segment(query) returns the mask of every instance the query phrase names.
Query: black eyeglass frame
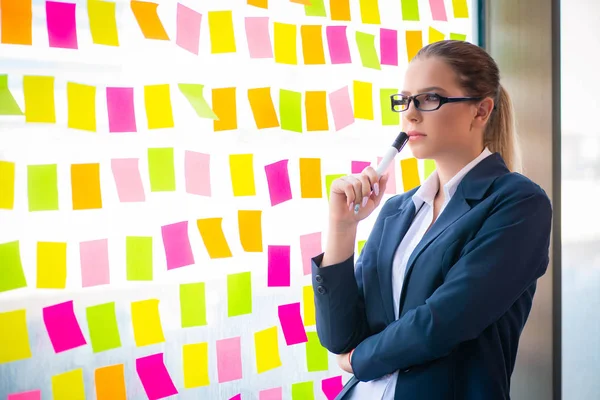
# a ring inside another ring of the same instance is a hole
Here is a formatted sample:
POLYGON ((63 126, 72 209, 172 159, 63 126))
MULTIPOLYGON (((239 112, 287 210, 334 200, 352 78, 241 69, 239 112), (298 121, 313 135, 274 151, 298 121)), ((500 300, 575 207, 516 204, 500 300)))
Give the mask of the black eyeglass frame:
POLYGON ((480 97, 447 97, 431 92, 426 92, 424 93, 420 93, 412 96, 408 96, 401 94, 394 94, 390 96, 391 102, 391 108, 393 112, 401 113, 408 110, 410 106, 411 102, 415 101, 415 106, 419 111, 424 112, 436 111, 443 105, 447 103, 452 103, 468 101, 478 101, 484 99, 480 97), (414 97, 420 96, 426 94, 437 96, 440 99, 437 108, 429 110, 423 110, 419 108, 419 101, 414 97), (406 105, 406 109, 397 111, 394 107, 403 105, 400 101, 394 98, 396 96, 402 96, 406 99, 408 99, 408 104, 406 105))

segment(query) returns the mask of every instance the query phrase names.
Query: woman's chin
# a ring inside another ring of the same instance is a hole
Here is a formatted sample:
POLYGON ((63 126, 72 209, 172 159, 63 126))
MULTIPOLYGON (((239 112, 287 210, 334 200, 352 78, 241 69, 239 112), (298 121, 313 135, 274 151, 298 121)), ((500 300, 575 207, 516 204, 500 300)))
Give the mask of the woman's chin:
POLYGON ((426 159, 430 158, 430 153, 427 148, 428 147, 424 146, 420 143, 413 143, 409 142, 408 145, 414 157, 418 159, 426 159))

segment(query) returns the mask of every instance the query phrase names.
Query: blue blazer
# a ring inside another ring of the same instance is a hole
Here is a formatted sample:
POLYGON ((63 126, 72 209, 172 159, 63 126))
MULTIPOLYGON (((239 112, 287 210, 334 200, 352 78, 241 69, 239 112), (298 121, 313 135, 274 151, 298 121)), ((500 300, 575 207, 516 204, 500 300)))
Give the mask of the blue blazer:
POLYGON ((475 166, 463 179, 443 212, 427 232, 409 259, 399 304, 393 304, 391 276, 394 252, 411 224, 416 212, 412 197, 416 189, 392 197, 384 203, 366 243, 355 265, 353 256, 338 264, 320 268, 323 254, 312 258, 312 279, 315 295, 317 333, 322 345, 336 355, 354 350, 351 361, 354 374, 337 398, 341 399, 359 381, 369 381, 400 370, 394 399, 429 400, 493 400, 510 398, 510 378, 514 368, 519 338, 530 312, 538 278, 544 274, 548 265, 552 210, 551 204, 544 190, 522 175, 509 171, 499 153, 494 153, 475 166), (394 307, 400 307, 399 320, 394 319, 394 307))

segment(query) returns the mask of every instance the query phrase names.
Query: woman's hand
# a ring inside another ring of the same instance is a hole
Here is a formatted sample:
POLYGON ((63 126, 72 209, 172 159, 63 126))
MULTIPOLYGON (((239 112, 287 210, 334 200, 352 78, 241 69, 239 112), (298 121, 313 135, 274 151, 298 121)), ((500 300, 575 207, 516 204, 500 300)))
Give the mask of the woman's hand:
POLYGON ((352 366, 351 365, 349 361, 350 359, 349 355, 351 352, 349 353, 341 354, 336 356, 339 367, 346 372, 353 374, 352 366))

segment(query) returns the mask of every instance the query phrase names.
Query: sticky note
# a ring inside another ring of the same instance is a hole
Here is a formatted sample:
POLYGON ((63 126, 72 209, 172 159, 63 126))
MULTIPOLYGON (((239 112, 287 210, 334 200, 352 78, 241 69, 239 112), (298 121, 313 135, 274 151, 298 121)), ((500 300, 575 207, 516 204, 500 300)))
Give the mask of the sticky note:
POLYGON ((314 298, 314 291, 312 285, 308 285, 303 287, 303 321, 305 326, 312 326, 316 324, 316 316, 314 298))
POLYGON ((238 394, 234 396, 230 398, 228 399, 230 400, 242 400, 241 395, 242 394, 238 394))
POLYGON ((72 205, 74 210, 97 209, 102 208, 102 200, 100 184, 100 171, 98 162, 91 164, 71 164, 72 205))
POLYGON ((56 123, 55 109, 54 86, 54 77, 46 76, 23 76, 23 87, 25 107, 25 120, 29 123, 56 123))
POLYGON ((325 131, 329 130, 326 100, 327 99, 327 95, 325 91, 307 91, 305 94, 305 100, 306 122, 307 131, 325 131))
POLYGON ((350 0, 330 0, 330 6, 331 20, 338 21, 351 21, 350 0))
POLYGON ((322 252, 322 239, 321 232, 315 232, 308 234, 300 235, 300 250, 302 259, 303 271, 304 275, 308 275, 311 274, 312 267, 312 263, 311 258, 316 256, 322 252))
POLYGON ((465 41, 467 36, 465 35, 467 34, 450 33, 450 39, 453 40, 465 41))
POLYGON ((420 21, 419 13, 418 0, 401 0, 401 4, 402 18, 405 21, 420 21))
POLYGON ((58 210, 58 193, 57 170, 56 164, 48 165, 28 165, 28 193, 29 211, 37 211, 58 210))
POLYGON ((197 226, 207 251, 211 259, 233 257, 229 247, 222 228, 222 218, 206 218, 197 220, 197 226))
POLYGON ((297 57, 297 36, 296 25, 294 24, 275 22, 274 25, 274 46, 275 62, 278 63, 295 65, 298 64, 297 57))
POLYGON ((55 48, 78 49, 76 18, 76 4, 51 1, 46 1, 46 19, 49 42, 49 46, 55 48))
POLYGON ((175 191, 176 189, 174 158, 174 148, 148 148, 148 164, 151 192, 175 191))
POLYGON ((146 39, 163 40, 170 40, 168 35, 159 17, 157 8, 159 4, 145 1, 131 0, 131 8, 142 33, 146 39))
POLYGON ((5 209, 12 210, 14 207, 14 201, 15 173, 15 163, 6 161, 0 161, 0 209, 5 209))
POLYGON ((243 273, 229 274, 227 277, 227 294, 228 316, 229 317, 244 315, 252 313, 252 293, 251 272, 241 272, 243 273))
POLYGON ((359 119, 374 120, 373 101, 373 84, 369 82, 353 81, 354 112, 354 118, 359 119))
POLYGON ((447 21, 447 16, 445 7, 444 2, 444 0, 429 0, 429 2, 432 14, 432 19, 435 21, 447 21))
POLYGON ((80 367, 79 369, 73 370, 52 376, 51 382, 52 390, 52 395, 54 400, 86 400, 83 373, 83 371, 80 367))
POLYGON ((101 352, 121 347, 121 342, 114 302, 107 303, 91 306, 86 308, 86 315, 92 349, 94 353, 101 352))
POLYGON ((186 189, 186 193, 211 197, 211 183, 210 160, 210 154, 205 154, 192 151, 186 149, 184 163, 186 189))
POLYGON ((313 381, 306 381, 308 382, 292 383, 292 400, 315 400, 314 393, 314 388, 313 381))
POLYGON ((109 132, 113 133, 118 132, 136 132, 137 130, 134 102, 134 89, 132 88, 107 87, 106 92, 109 132))
POLYGON ((198 343, 184 344, 182 348, 183 369, 184 387, 185 389, 206 386, 210 386, 209 373, 208 343, 205 342, 198 343))
POLYGON ((174 269, 194 264, 194 258, 188 236, 188 220, 163 226, 161 228, 162 237, 165 251, 167 266, 167 270, 174 269))
POLYGON ((236 52, 236 47, 232 11, 210 11, 208 14, 209 26, 211 45, 211 54, 231 53, 236 52))
POLYGON ((111 159, 111 169, 120 202, 141 202, 145 201, 145 195, 138 164, 139 164, 139 159, 135 158, 131 158, 127 159, 111 159))
POLYGON ((398 93, 398 89, 394 88, 382 88, 380 91, 381 118, 383 126, 391 126, 400 124, 400 113, 393 111, 391 107, 391 95, 398 93))
POLYGON ((96 397, 97 400, 126 400, 127 398, 124 369, 124 364, 117 364, 95 369, 94 373, 96 397))
POLYGON ((431 159, 425 159, 424 162, 424 179, 426 179, 433 173, 436 168, 435 161, 431 159))
POLYGON ((355 119, 349 94, 348 87, 347 86, 330 93, 329 96, 330 104, 333 116, 335 130, 338 131, 354 123, 355 119))
POLYGON ((379 58, 376 51, 375 46, 375 36, 367 33, 356 31, 356 41, 360 56, 363 67, 375 69, 381 69, 379 58))
POLYGON ((327 400, 334 400, 342 390, 343 388, 342 375, 332 377, 323 379, 321 383, 322 390, 327 400))
POLYGON ((418 171, 418 162, 416 158, 408 158, 400 161, 401 165, 402 177, 404 192, 406 192, 420 185, 420 181, 418 171))
POLYGON ((359 255, 361 254, 364 247, 366 243, 366 240, 359 240, 357 243, 357 254, 359 255))
POLYGON ((256 195, 254 176, 253 158, 253 154, 231 154, 229 157, 230 170, 233 193, 234 196, 252 196, 256 195))
POLYGON ((87 344, 86 340, 83 335, 79 324, 74 312, 74 306, 72 300, 43 308, 43 320, 49 337, 55 352, 58 353, 82 346, 87 344))
MULTIPOLYGON (((386 187, 385 192, 387 194, 395 194, 396 192, 396 186, 395 167, 395 163, 390 163, 389 167, 388 168, 384 173, 384 174, 388 174, 388 179, 386 183, 386 187)), ((377 163, 378 165, 381 161, 383 157, 377 157, 377 163)))
POLYGON ((0 76, 0 115, 24 115, 20 108, 13 96, 8 87, 8 75, 4 74, 0 76))
POLYGON ((244 251, 249 252, 263 252, 262 227, 262 210, 238 210, 238 222, 240 242, 244 251))
POLYGON ((169 84, 163 84, 159 85, 152 85, 144 86, 144 97, 148 129, 174 128, 174 124, 169 84))
MULTIPOLYGON (((3 328, 0 331, 0 364, 13 362, 14 361, 30 358, 32 355, 29 341, 29 337, 27 325, 26 309, 18 310, 0 313, 0 324, 3 328)), ((2 245, 0 245, 0 255, 5 256, 2 253, 2 245)))
POLYGON ((452 2, 454 13, 454 17, 457 18, 469 18, 469 14, 468 9, 467 0, 452 0, 452 2))
POLYGON ((220 383, 242 379, 242 369, 241 346, 241 337, 232 337, 232 338, 216 340, 217 362, 218 382, 220 383))
POLYGON ((265 87, 263 88, 256 88, 248 89, 248 98, 256 125, 257 129, 264 129, 268 128, 279 127, 279 123, 276 111, 272 100, 270 87, 265 87))
POLYGON ((1 0, 0 3, 2 10, 0 14, 0 31, 1 43, 5 44, 32 45, 32 1, 14 0, 1 0))
POLYGON ((177 23, 176 44, 180 47, 194 54, 199 55, 199 50, 200 32, 202 15, 196 11, 185 6, 178 2, 177 7, 177 23))
POLYGON ((254 6, 259 8, 268 9, 268 0, 247 0, 247 4, 250 5, 254 6))
POLYGON ((119 40, 116 19, 116 3, 111 1, 89 0, 87 3, 88 18, 90 23, 90 31, 92 36, 92 40, 94 44, 110 46, 119 46, 119 40))
POLYGON ((268 245, 268 287, 286 287, 290 286, 290 245, 268 245))
POLYGON ((181 317, 181 327, 183 328, 207 325, 206 314, 205 282, 199 282, 197 283, 189 283, 181 284, 179 292, 181 317))
POLYGON ((81 271, 82 287, 87 287, 108 284, 110 283, 108 249, 108 239, 100 239, 98 240, 86 241, 79 244, 80 259, 81 271))
POLYGON ((282 364, 279 352, 278 331, 276 326, 271 327, 254 333, 255 354, 256 364, 256 369, 258 374, 280 367, 282 364))
POLYGON ((214 113, 204 98, 203 93, 204 85, 200 84, 183 84, 179 83, 178 86, 180 90, 189 102, 198 116, 201 118, 218 119, 217 115, 214 113))
POLYGON ((265 170, 269 191, 271 206, 275 206, 276 205, 292 199, 292 195, 288 170, 288 164, 289 160, 282 160, 265 166, 265 170))
POLYGON ((301 133, 302 131, 302 114, 301 109, 302 95, 300 92, 296 92, 284 89, 280 89, 279 96, 279 110, 281 121, 281 129, 301 133))
POLYGON ((136 359, 136 370, 146 394, 150 400, 155 400, 179 394, 164 363, 163 356, 163 352, 151 355, 136 359))
POLYGON ((321 160, 318 158, 300 158, 299 161, 301 198, 323 198, 322 190, 321 160))
POLYGON ((275 388, 267 389, 259 391, 259 400, 282 400, 283 396, 283 394, 282 387, 279 387, 275 388))
POLYGON ((397 31, 392 29, 388 29, 380 28, 380 45, 381 65, 389 65, 398 66, 398 50, 397 35, 397 31))
POLYGON ((300 343, 307 342, 307 337, 300 312, 300 302, 296 303, 287 304, 278 306, 278 315, 285 339, 288 346, 300 343))
POLYGON ((131 303, 131 314, 134 337, 136 346, 140 347, 164 342, 165 338, 162 329, 159 311, 159 299, 149 299, 147 300, 135 301, 131 303))
POLYGON ((326 183, 326 189, 327 197, 328 201, 329 201, 331 190, 331 186, 334 180, 335 180, 346 175, 347 174, 329 174, 331 175, 326 175, 325 179, 326 183))
POLYGON ((153 278, 153 256, 152 247, 153 237, 127 236, 126 239, 126 276, 128 281, 151 281, 153 278))
POLYGON ((354 174, 359 174, 367 167, 371 165, 371 163, 366 161, 351 161, 351 173, 354 174))
POLYGON ((246 36, 250 58, 273 58, 273 52, 269 29, 269 17, 245 17, 245 28, 246 36))
POLYGON ((302 45, 304 64, 309 65, 314 65, 325 64, 325 57, 323 45, 322 29, 322 25, 302 25, 301 30, 302 45))
POLYGON ((236 87, 231 87, 229 88, 216 88, 212 90, 212 100, 213 110, 218 119, 214 120, 213 125, 214 131, 237 130, 237 115, 236 92, 236 87))
POLYGON ((37 288, 58 289, 64 289, 66 285, 67 266, 66 262, 67 252, 67 243, 61 242, 37 242, 37 288))
POLYGON ((344 64, 351 63, 351 56, 346 33, 347 26, 328 26, 326 29, 326 34, 330 58, 332 64, 344 64))
POLYGON ((429 31, 428 32, 429 36, 429 40, 428 42, 429 44, 444 40, 445 38, 445 34, 431 27, 429 27, 429 31))
POLYGON ((378 4, 379 0, 359 0, 360 6, 361 20, 363 24, 374 24, 378 25, 381 23, 380 20, 379 6, 378 4))
POLYGON ((306 343, 306 354, 307 368, 308 372, 326 371, 329 369, 328 360, 328 353, 326 349, 322 346, 316 331, 306 332, 308 340, 306 343))
POLYGON ((19 393, 9 394, 7 400, 41 400, 41 391, 39 390, 34 390, 30 391, 24 392, 19 393))
POLYGON ((410 31, 406 30, 406 42, 408 62, 410 62, 418 52, 423 46, 422 35, 422 31, 410 31))
POLYGON ((327 15, 326 10, 324 4, 324 0, 310 0, 310 5, 305 5, 305 16, 326 17, 327 15))

